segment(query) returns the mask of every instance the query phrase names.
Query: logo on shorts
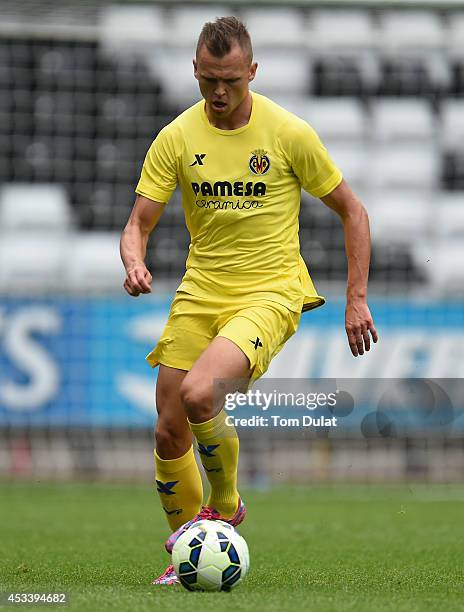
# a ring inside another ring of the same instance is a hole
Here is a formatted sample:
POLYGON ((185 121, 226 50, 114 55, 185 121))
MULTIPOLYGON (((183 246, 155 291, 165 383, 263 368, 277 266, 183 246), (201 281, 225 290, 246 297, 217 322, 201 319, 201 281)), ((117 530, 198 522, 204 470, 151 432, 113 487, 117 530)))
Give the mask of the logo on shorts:
POLYGON ((250 341, 254 346, 255 350, 259 349, 258 348, 263 346, 262 342, 260 340, 258 336, 255 341, 250 339, 250 341))
POLYGON ((249 163, 249 167, 252 172, 257 175, 263 175, 267 173, 270 167, 270 161, 266 151, 262 149, 258 149, 253 151, 249 163))

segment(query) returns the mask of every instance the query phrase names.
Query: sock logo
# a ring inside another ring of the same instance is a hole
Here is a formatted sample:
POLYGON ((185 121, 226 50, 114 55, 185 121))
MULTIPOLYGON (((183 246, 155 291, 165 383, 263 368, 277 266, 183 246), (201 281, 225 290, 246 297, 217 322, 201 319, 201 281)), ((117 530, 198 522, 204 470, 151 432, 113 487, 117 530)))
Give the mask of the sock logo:
POLYGON ((212 452, 221 445, 218 444, 212 445, 204 445, 200 443, 198 443, 198 449, 199 453, 207 457, 212 457, 217 456, 212 452))
POLYGON ((157 491, 164 494, 169 495, 173 495, 177 493, 171 490, 175 487, 174 486, 180 481, 172 481, 164 483, 158 480, 156 480, 157 487, 157 491))
POLYGON ((166 514, 170 515, 174 514, 179 515, 181 514, 183 510, 181 508, 177 509, 173 509, 172 511, 167 510, 163 505, 163 510, 164 510, 166 514))
POLYGON ((263 345, 258 336, 255 341, 250 339, 250 341, 254 346, 254 347, 256 351, 258 347, 262 347, 263 345))
POLYGON ((208 468, 205 466, 203 466, 206 471, 209 472, 218 472, 222 471, 222 468, 208 468))

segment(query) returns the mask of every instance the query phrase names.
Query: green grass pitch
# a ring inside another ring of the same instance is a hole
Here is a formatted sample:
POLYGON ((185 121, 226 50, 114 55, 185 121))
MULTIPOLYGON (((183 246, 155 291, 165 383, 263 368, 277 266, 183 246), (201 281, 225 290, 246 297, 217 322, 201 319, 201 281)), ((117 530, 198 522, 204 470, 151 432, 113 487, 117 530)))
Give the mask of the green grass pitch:
POLYGON ((184 610, 190 606, 203 611, 241 610, 260 611, 381 611, 464 610, 464 486, 328 486, 285 488, 243 492, 248 505, 248 517, 241 530, 250 547, 251 569, 246 582, 230 593, 189 593, 181 587, 150 587, 149 581, 164 569, 169 559, 162 547, 166 526, 155 495, 150 486, 131 485, 85 484, 0 484, 1 591, 70 592, 70 604, 65 609, 82 611, 119 610, 123 611, 184 610))

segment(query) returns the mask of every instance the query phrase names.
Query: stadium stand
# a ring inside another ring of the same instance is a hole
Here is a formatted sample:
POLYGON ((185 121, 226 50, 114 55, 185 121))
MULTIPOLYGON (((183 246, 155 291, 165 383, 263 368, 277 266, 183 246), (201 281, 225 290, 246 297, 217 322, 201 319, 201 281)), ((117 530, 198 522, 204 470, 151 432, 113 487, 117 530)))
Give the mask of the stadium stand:
POLYGON ((413 191, 382 190, 369 202, 370 222, 373 241, 380 245, 407 246, 411 241, 411 233, 414 232, 414 240, 420 245, 431 238, 433 225, 433 205, 428 194, 421 195, 413 191))
POLYGON ((302 49, 305 45, 305 24, 302 13, 292 8, 281 8, 270 8, 265 11, 258 8, 242 10, 241 16, 246 23, 252 38, 255 51, 259 51, 263 48, 270 48, 274 49, 287 48, 297 48, 302 49))
MULTIPOLYGON (((133 191, 146 150, 157 132, 187 105, 200 98, 191 63, 197 33, 203 21, 231 10, 225 5, 191 7, 106 5, 101 9, 84 5, 76 12, 76 27, 65 27, 58 14, 50 10, 48 30, 43 24, 37 28, 39 9, 28 3, 17 8, 6 7, 0 31, 0 182, 14 190, 16 184, 33 183, 36 187, 36 197, 52 184, 68 202, 68 221, 81 231, 104 232, 119 231, 127 218, 134 198, 133 191)), ((420 191, 432 216, 449 191, 459 200, 464 189, 464 166, 462 100, 464 89, 464 55, 461 44, 464 14, 425 10, 359 10, 239 7, 238 13, 249 23, 260 68, 253 87, 309 121, 320 134, 335 160, 371 210, 380 210, 379 202, 390 200, 390 192, 420 191)), ((343 239, 336 216, 323 214, 314 202, 301 213, 302 250, 315 274, 331 283, 344 279, 343 239)), ((182 273, 188 244, 180 199, 176 193, 164 215, 148 256, 154 272, 162 279, 178 279, 182 273)), ((378 248, 386 248, 374 240, 373 281, 411 282, 415 275, 403 274, 397 265, 379 264, 378 248)), ((401 195, 401 206, 418 222, 419 205, 414 198, 401 195)), ((448 225, 439 222, 430 238, 442 239, 448 225)), ((42 22, 47 21, 47 2, 41 3, 42 22)), ((414 245, 400 247, 411 259, 414 245)))
POLYGON ((442 145, 445 150, 464 150, 464 106, 461 99, 446 99, 441 102, 440 110, 441 114, 441 131, 442 145))
POLYGON ((162 8, 154 6, 120 5, 115 4, 104 7, 99 14, 99 39, 102 51, 110 57, 120 57, 124 59, 128 54, 146 56, 164 44, 167 40, 166 36, 167 32, 164 12, 162 8))
POLYGON ((323 96, 338 96, 342 95, 361 96, 373 95, 379 87, 380 76, 380 62, 375 52, 376 28, 374 22, 369 13, 365 11, 349 10, 316 10, 309 13, 306 39, 310 54, 314 59, 314 93, 323 96))
MULTIPOLYGON (((449 299, 462 298, 464 295, 464 267, 461 265, 464 260, 464 248, 462 238, 452 240, 447 236, 446 240, 436 241, 433 246, 433 249, 422 244, 414 244, 413 251, 413 255, 416 266, 422 265, 425 271, 428 282, 429 289, 431 294, 438 295, 443 299, 449 299)), ((460 371, 462 374, 462 367, 460 371)))
POLYGON ((420 95, 446 92, 451 84, 451 69, 445 53, 445 40, 446 32, 440 15, 431 11, 413 10, 415 11, 397 11, 385 12, 381 17, 379 34, 381 43, 380 48, 383 64, 383 76, 381 88, 381 92, 387 95, 396 95, 408 92, 412 95, 420 95))
POLYGON ((436 142, 437 136, 436 120, 431 107, 427 100, 421 99, 386 99, 376 101, 372 108, 372 137, 380 143, 414 142, 428 144, 436 142))
MULTIPOLYGON (((413 349, 422 360, 426 341, 445 375, 462 376, 462 304, 438 299, 464 297, 464 221, 464 14, 463 10, 335 9, 241 5, 188 6, 174 2, 117 4, 86 0, 78 3, 25 0, 19 3, 0 0, 0 294, 3 298, 0 310, 0 401, 5 401, 6 382, 15 392, 0 430, 0 473, 31 479, 60 478, 152 478, 153 372, 142 369, 143 353, 163 327, 166 311, 153 300, 130 300, 121 290, 123 272, 118 255, 119 234, 129 215, 143 158, 154 136, 177 114, 200 97, 191 64, 199 28, 205 20, 233 11, 248 21, 260 70, 252 87, 312 123, 370 212, 373 240, 370 290, 382 340, 366 360, 356 360, 355 367, 366 367, 381 354, 379 371, 409 376, 413 349), (39 394, 33 366, 39 367, 51 392, 39 394), (40 335, 39 349, 50 349, 51 363, 29 350, 40 335), (40 334, 62 324, 57 338, 40 334), (409 296, 421 297, 423 305, 409 303, 409 296)), ((340 428, 338 442, 321 430, 310 445, 299 438, 269 441, 252 433, 244 439, 242 471, 282 483, 282 466, 290 481, 317 479, 421 479, 462 480, 462 435, 456 430, 451 440, 427 440, 427 457, 413 439, 364 438, 340 428)), ((303 192, 300 219, 301 250, 320 291, 329 298, 327 307, 315 313, 320 325, 306 324, 275 371, 277 377, 312 359, 311 373, 337 372, 335 364, 347 361, 341 308, 347 275, 343 230, 337 215, 303 192)), ((154 276, 154 297, 172 291, 184 270, 189 243, 179 191, 174 194, 149 245, 148 261, 154 276)))
POLYGON ((35 185, 14 183, 3 186, 0 191, 0 230, 5 233, 14 232, 28 232, 32 231, 48 235, 52 233, 61 234, 69 231, 73 223, 73 212, 65 190, 62 186, 55 184, 39 184, 35 185))
POLYGON ((28 234, 22 231, 13 233, 3 234, 0 241, 0 294, 5 295, 23 296, 40 295, 46 295, 52 292, 59 293, 63 291, 68 263, 63 256, 68 246, 68 241, 66 235, 48 235, 46 240, 42 231, 28 234))
POLYGON ((80 232, 72 236, 69 245, 69 261, 66 271, 65 283, 70 293, 81 293, 84 287, 87 294, 103 294, 119 293, 125 277, 124 271, 119 264, 119 248, 120 232, 98 232, 84 233, 80 232))
POLYGON ((169 47, 176 48, 185 48, 189 53, 189 61, 188 63, 191 67, 192 51, 196 45, 199 33, 204 23, 218 16, 230 14, 231 10, 229 7, 220 5, 214 6, 210 5, 208 6, 195 6, 191 7, 177 6, 168 13, 165 25, 166 31, 170 33, 166 38, 166 43, 169 47))
MULTIPOLYGON (((366 118, 366 112, 363 104, 357 98, 338 98, 326 97, 322 99, 313 96, 312 98, 306 98, 303 111, 300 116, 310 124, 317 127, 317 131, 323 141, 329 146, 333 143, 350 143, 355 144, 367 141, 368 122, 366 118)), ((285 99, 281 102, 285 107, 285 99)))
POLYGON ((374 189, 393 188, 409 188, 418 191, 422 190, 427 192, 438 187, 439 163, 439 154, 434 145, 428 146, 411 143, 401 143, 377 147, 370 161, 369 183, 374 189))
POLYGON ((283 93, 288 94, 296 94, 302 96, 307 95, 311 90, 311 80, 312 74, 309 67, 310 61, 306 55, 295 49, 282 49, 277 53, 273 50, 265 49, 261 49, 254 55, 260 67, 254 82, 254 88, 262 94, 272 96, 283 93))
POLYGON ((437 238, 442 241, 451 240, 464 240, 464 202, 461 193, 441 193, 436 203, 438 209, 437 222, 437 238))

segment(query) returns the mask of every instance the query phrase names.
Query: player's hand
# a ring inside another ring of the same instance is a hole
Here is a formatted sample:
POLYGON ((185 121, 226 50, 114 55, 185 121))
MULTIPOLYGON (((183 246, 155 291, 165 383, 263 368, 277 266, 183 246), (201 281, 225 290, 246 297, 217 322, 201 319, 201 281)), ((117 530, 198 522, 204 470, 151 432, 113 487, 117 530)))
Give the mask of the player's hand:
POLYGON ((144 264, 139 264, 134 266, 126 271, 126 278, 123 285, 128 294, 134 297, 138 296, 142 293, 144 294, 151 293, 152 289, 151 288, 152 276, 144 264))
POLYGON ((363 355, 365 351, 369 351, 371 345, 370 334, 374 343, 378 342, 378 337, 368 305, 363 299, 356 301, 348 301, 345 313, 345 327, 351 351, 354 356, 363 355))

